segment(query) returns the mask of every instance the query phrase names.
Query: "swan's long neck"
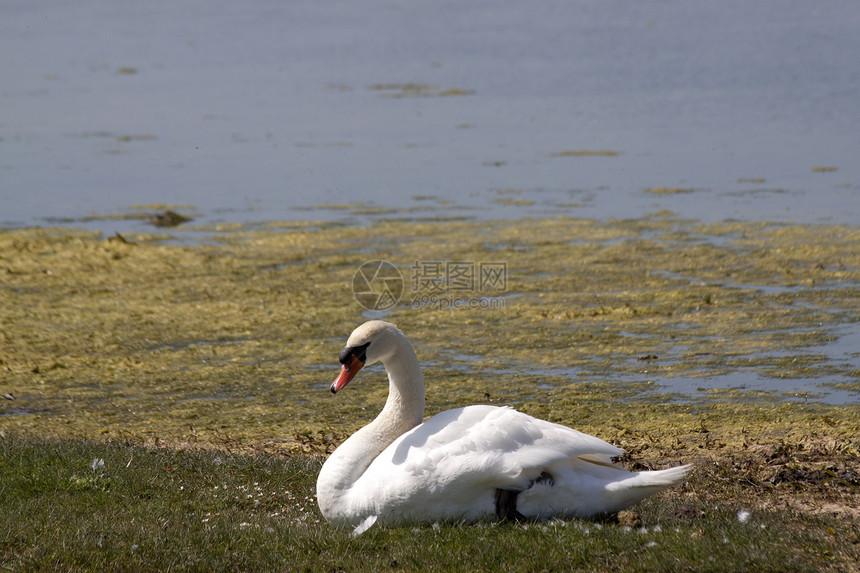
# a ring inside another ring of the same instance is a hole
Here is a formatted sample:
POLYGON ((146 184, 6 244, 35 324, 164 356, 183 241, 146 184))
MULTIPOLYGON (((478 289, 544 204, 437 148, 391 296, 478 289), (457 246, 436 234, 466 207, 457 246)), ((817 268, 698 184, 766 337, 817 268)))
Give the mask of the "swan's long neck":
POLYGON ((358 431, 337 448, 325 463, 320 472, 317 484, 317 496, 321 511, 328 521, 334 523, 344 520, 345 507, 353 507, 348 498, 350 489, 380 453, 401 435, 422 422, 425 399, 423 379, 415 352, 404 336, 397 342, 395 350, 382 361, 389 377, 389 394, 383 410, 372 422, 358 431))
POLYGON ((417 357, 412 347, 404 337, 400 342, 396 351, 383 361, 389 380, 389 394, 385 405, 382 411, 373 423, 384 421, 394 422, 390 427, 390 438, 389 445, 395 439, 410 429, 422 422, 425 404, 425 390, 422 375, 417 357))

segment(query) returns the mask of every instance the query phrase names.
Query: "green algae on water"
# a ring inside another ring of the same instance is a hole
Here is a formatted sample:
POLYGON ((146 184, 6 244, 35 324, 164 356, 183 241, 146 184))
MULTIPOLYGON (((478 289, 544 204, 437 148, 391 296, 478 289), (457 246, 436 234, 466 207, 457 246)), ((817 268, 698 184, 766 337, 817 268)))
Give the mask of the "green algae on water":
POLYGON ((832 439, 855 445, 860 429, 856 399, 838 406, 816 402, 816 392, 838 389, 856 393, 858 367, 820 352, 846 328, 857 328, 860 287, 860 230, 854 227, 743 223, 704 224, 664 216, 611 222, 567 218, 482 223, 383 221, 367 227, 288 224, 224 229, 212 244, 189 246, 163 245, 153 234, 103 238, 97 233, 67 229, 27 229, 0 231, 0 394, 12 393, 16 400, 0 400, 0 430, 62 436, 119 437, 216 443, 227 436, 252 443, 274 443, 285 449, 304 447, 308 439, 337 440, 373 418, 388 392, 379 368, 369 368, 347 394, 333 398, 325 391, 337 372, 337 354, 353 327, 373 315, 357 303, 350 289, 356 270, 368 260, 386 260, 401 270, 404 295, 388 316, 412 339, 426 372, 428 412, 479 402, 507 405, 602 436, 629 449, 648 443, 654 452, 697 451, 703 422, 711 439, 727 445, 780 440, 832 439), (422 301, 415 269, 422 263, 504 263, 505 288, 452 288, 437 294, 478 303, 456 309, 422 301), (774 380, 773 390, 706 389, 693 396, 659 389, 660 381, 698 379, 741 372, 774 380), (811 388, 800 401, 778 389, 783 381, 801 380, 811 388))

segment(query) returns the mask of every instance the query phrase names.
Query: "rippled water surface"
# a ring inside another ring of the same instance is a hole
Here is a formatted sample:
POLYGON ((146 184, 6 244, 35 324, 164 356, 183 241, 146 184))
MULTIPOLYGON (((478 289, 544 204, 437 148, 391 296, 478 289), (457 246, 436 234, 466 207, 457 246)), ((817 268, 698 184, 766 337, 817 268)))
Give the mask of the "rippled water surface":
POLYGON ((704 220, 742 219, 856 224, 860 219, 860 66, 860 5, 851 1, 695 1, 491 3, 295 2, 4 2, 0 10, 0 174, 0 226, 72 224, 113 232, 146 228, 142 219, 91 219, 145 212, 154 204, 174 205, 200 223, 320 219, 364 223, 378 216, 500 218, 562 214, 595 218, 636 217, 662 210, 704 220))

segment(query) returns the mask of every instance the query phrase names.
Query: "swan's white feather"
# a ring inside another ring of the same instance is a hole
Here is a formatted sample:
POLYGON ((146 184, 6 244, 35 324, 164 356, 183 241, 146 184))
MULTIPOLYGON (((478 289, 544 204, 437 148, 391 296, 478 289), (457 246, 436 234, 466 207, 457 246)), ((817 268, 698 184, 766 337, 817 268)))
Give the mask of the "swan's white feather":
POLYGON ((378 518, 378 515, 370 515, 363 520, 354 528, 352 533, 352 537, 357 537, 366 531, 375 524, 378 518))

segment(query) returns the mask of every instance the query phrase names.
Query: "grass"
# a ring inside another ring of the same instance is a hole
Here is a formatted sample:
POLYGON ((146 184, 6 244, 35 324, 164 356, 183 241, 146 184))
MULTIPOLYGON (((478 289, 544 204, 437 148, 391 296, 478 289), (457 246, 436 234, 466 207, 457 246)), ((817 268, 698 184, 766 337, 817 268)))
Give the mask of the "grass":
POLYGON ((325 524, 314 502, 314 482, 322 457, 305 455, 264 455, 220 450, 146 446, 127 442, 35 438, 8 434, 0 443, 0 561, 4 570, 90 571, 95 570, 382 571, 535 571, 702 570, 811 571, 836 569, 857 558, 858 531, 840 518, 802 514, 789 509, 756 509, 749 499, 720 500, 728 489, 737 494, 741 488, 730 475, 701 468, 684 488, 649 499, 637 507, 642 523, 632 528, 607 522, 561 521, 524 525, 486 523, 479 525, 440 524, 427 527, 388 529, 375 527, 356 539, 325 524), (741 511, 750 511, 749 520, 738 519, 741 511))
POLYGON ((3 467, 0 479, 3 505, 0 561, 11 570, 114 570, 136 568, 162 571, 181 569, 216 570, 281 570, 298 551, 297 543, 309 542, 306 520, 318 519, 311 490, 317 461, 306 458, 276 458, 235 456, 222 452, 189 451, 77 440, 12 439, 2 440, 3 467))

